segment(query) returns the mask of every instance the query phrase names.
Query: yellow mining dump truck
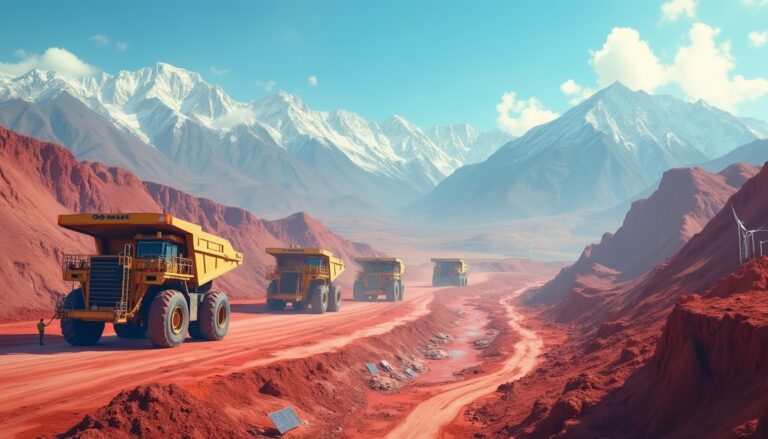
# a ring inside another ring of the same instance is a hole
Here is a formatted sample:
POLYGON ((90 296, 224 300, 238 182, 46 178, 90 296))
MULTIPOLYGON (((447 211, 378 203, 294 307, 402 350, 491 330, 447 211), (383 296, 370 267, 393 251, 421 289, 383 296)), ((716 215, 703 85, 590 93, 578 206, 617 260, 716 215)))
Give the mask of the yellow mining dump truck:
POLYGON ((375 300, 380 295, 385 295, 388 301, 398 301, 403 300, 405 289, 402 279, 402 275, 404 274, 405 266, 402 259, 393 257, 372 257, 370 258, 358 258, 354 260, 363 268, 357 274, 356 280, 354 284, 353 297, 355 301, 366 301, 375 300))
POLYGON ((469 267, 462 259, 452 258, 436 258, 431 260, 434 264, 432 283, 433 286, 465 286, 468 284, 467 271, 469 267))
POLYGON ((267 291, 267 305, 270 310, 283 310, 289 301, 294 309, 303 310, 310 306, 314 313, 336 312, 340 310, 342 300, 340 287, 334 282, 344 270, 344 262, 327 250, 312 248, 291 247, 289 248, 267 248, 266 253, 275 257, 277 264, 266 268, 266 278, 270 281, 267 291))
POLYGON ((56 308, 64 338, 72 345, 93 345, 100 339, 106 322, 113 323, 116 334, 122 338, 149 338, 152 344, 159 347, 176 347, 185 340, 187 332, 194 338, 217 341, 226 335, 230 321, 230 305, 225 292, 212 291, 213 280, 242 264, 243 254, 235 251, 229 241, 203 231, 200 226, 163 213, 135 213, 115 214, 91 213, 58 216, 58 224, 62 227, 92 236, 96 243, 97 255, 65 255, 63 261, 64 280, 80 284, 56 308))

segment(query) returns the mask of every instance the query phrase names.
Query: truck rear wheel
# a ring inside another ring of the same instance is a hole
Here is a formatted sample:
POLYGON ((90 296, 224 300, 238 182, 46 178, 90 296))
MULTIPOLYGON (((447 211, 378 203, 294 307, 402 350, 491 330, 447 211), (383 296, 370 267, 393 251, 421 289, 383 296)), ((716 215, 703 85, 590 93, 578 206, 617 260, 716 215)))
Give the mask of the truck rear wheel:
POLYGON ((149 312, 148 325, 148 335, 151 342, 154 346, 167 348, 170 347, 176 347, 183 343, 186 337, 188 331, 189 321, 189 311, 187 302, 184 296, 181 292, 174 290, 164 290, 157 294, 152 301, 149 312))
MULTIPOLYGON (((86 321, 78 319, 67 319, 60 322, 63 337, 70 345, 77 346, 95 345, 99 340, 103 332, 106 323, 102 321, 86 321)), ((83 309, 85 306, 82 290, 78 288, 69 293, 64 300, 64 309, 83 309)))
POLYGON ((318 314, 322 314, 326 312, 328 308, 328 295, 328 287, 325 285, 319 283, 314 285, 312 289, 311 305, 314 313, 318 314))
POLYGON ((341 288, 337 284, 332 284, 329 290, 328 307, 327 306, 328 311, 332 312, 336 312, 340 311, 342 300, 341 288))
POLYGON ((226 293, 222 292, 212 292, 205 295, 198 311, 198 321, 190 323, 190 333, 193 337, 209 341, 222 340, 227 334, 231 316, 230 305, 226 293), (193 335, 193 331, 197 333, 193 335))
POLYGON ((142 325, 137 323, 128 323, 124 324, 114 324, 113 326, 116 334, 119 338, 132 339, 142 339, 147 337, 147 332, 146 328, 142 325))

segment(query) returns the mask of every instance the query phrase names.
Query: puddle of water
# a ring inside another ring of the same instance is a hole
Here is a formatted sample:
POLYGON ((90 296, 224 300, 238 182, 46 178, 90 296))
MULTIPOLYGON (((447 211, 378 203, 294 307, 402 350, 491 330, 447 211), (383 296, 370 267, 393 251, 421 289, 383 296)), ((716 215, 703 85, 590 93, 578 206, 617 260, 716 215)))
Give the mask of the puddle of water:
POLYGON ((448 352, 451 358, 452 357, 456 358, 459 357, 463 357, 467 355, 467 351, 459 349, 455 349, 457 350, 451 350, 448 352))

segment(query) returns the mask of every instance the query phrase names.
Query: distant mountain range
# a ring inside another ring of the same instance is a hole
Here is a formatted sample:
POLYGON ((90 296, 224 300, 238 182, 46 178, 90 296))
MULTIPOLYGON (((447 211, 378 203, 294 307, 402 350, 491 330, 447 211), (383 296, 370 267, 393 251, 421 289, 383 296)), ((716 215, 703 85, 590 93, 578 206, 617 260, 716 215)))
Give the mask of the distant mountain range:
POLYGON ((667 169, 705 162, 727 154, 740 146, 768 136, 768 125, 761 121, 738 118, 703 102, 689 103, 664 95, 650 95, 641 91, 633 91, 619 83, 614 83, 572 109, 556 120, 534 128, 521 137, 507 144, 482 163, 463 167, 442 182, 431 192, 412 206, 414 211, 436 219, 493 219, 555 214, 582 209, 606 208, 628 199, 654 183, 667 169))
POLYGON ((393 116, 380 124, 344 110, 316 111, 307 107, 298 96, 282 92, 254 102, 236 102, 219 87, 206 82, 200 74, 159 62, 155 67, 77 78, 50 71, 33 70, 16 78, 0 74, 0 124, 14 130, 64 144, 80 158, 126 167, 147 180, 173 184, 191 192, 273 215, 309 208, 323 210, 368 208, 370 201, 379 206, 400 206, 424 194, 460 166, 483 160, 512 138, 497 130, 482 132, 468 125, 436 127, 426 131, 400 116, 393 116))

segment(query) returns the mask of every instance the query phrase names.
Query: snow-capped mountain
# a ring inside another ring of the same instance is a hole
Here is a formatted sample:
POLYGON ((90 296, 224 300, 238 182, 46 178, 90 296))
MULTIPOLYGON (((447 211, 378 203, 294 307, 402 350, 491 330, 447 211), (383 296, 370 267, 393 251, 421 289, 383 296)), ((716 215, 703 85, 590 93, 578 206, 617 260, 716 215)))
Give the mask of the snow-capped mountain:
MULTIPOLYGON (((134 135, 143 142, 154 147, 175 162, 197 172, 207 169, 212 156, 224 153, 230 165, 254 181, 265 182, 264 176, 251 173, 255 167, 243 161, 243 156, 254 156, 252 148, 283 148, 299 162, 312 165, 312 172, 363 175, 368 173, 383 181, 396 182, 408 193, 398 195, 402 198, 411 198, 430 189, 464 163, 468 152, 454 158, 449 151, 453 146, 431 140, 418 126, 398 116, 399 125, 386 121, 382 126, 347 110, 317 111, 309 108, 297 96, 282 92, 254 102, 239 102, 231 98, 220 87, 206 82, 200 74, 162 63, 134 71, 121 71, 113 75, 103 73, 88 77, 70 77, 56 72, 34 70, 18 77, 0 76, 0 103, 18 99, 35 103, 47 102, 64 93, 72 96, 115 126, 134 135), (322 163, 343 169, 318 169, 322 163), (319 155, 326 158, 318 162, 319 155)), ((490 148, 499 148, 505 139, 500 138, 496 144, 492 141, 482 145, 483 151, 474 154, 481 157, 490 148)), ((354 195, 369 196, 352 191, 354 195)), ((141 169, 132 169, 141 175, 141 169)))
POLYGON ((434 127, 428 130, 427 134, 434 143, 441 146, 444 152, 465 164, 477 163, 485 160, 501 146, 513 140, 513 136, 498 129, 482 132, 467 124, 459 124, 440 127, 434 127))
POLYGON ((755 128, 730 114, 701 102, 689 103, 664 95, 653 96, 641 91, 632 91, 618 82, 595 94, 554 121, 537 127, 507 144, 482 163, 463 167, 445 180, 413 207, 418 211, 441 218, 473 216, 491 218, 559 213, 578 209, 608 207, 624 200, 641 191, 655 181, 669 168, 698 163, 720 156, 757 138, 755 128))

